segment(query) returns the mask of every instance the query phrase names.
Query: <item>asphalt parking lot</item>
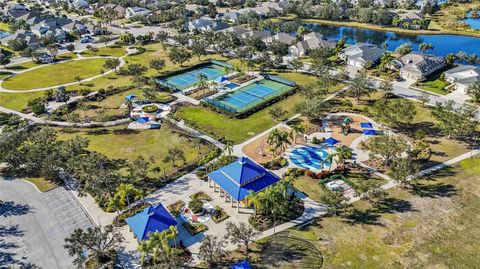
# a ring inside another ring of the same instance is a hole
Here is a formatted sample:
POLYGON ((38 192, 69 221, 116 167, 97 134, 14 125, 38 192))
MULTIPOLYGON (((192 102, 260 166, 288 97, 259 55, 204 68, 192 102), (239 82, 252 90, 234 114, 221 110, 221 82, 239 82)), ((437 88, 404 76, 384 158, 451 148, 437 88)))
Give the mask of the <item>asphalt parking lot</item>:
POLYGON ((62 187, 43 193, 38 192, 31 184, 21 180, 15 180, 7 181, 0 178, 0 198, 4 203, 0 208, 0 268, 15 264, 19 265, 32 263, 45 268, 76 268, 72 263, 73 258, 69 256, 67 252, 63 247, 65 238, 77 228, 85 229, 92 226, 91 221, 72 195, 62 187))

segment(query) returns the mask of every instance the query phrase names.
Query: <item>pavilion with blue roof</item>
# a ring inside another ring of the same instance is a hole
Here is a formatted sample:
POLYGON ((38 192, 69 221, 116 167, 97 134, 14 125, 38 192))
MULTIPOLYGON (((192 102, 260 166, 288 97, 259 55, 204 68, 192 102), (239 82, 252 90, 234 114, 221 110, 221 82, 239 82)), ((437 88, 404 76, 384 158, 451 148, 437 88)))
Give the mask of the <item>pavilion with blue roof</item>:
POLYGON ((158 204, 158 205, 145 208, 143 211, 133 216, 126 219, 127 224, 129 225, 130 229, 134 234, 138 241, 147 240, 150 232, 154 233, 155 231, 161 232, 170 228, 170 226, 176 226, 178 223, 163 206, 162 204, 158 204))
POLYGON ((220 190, 220 196, 225 195, 226 201, 230 200, 232 204, 235 202, 237 203, 237 211, 239 210, 240 204, 251 191, 255 192, 259 192, 281 180, 280 178, 252 160, 246 157, 240 157, 234 162, 215 171, 208 174, 209 184, 210 188, 212 181, 214 190, 216 191, 218 186, 220 190))

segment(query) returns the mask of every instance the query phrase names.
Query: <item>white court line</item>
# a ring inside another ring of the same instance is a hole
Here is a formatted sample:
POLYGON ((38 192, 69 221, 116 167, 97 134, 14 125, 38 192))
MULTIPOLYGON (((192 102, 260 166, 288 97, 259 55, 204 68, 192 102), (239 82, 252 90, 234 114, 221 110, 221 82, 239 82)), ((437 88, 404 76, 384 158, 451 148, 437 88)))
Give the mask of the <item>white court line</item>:
POLYGON ((52 210, 54 211, 63 207, 67 205, 76 205, 76 203, 72 201, 69 201, 69 202, 53 209, 52 210))
POLYGON ((74 207, 73 208, 67 211, 61 212, 58 213, 57 216, 60 216, 65 214, 69 212, 71 212, 75 210, 79 210, 78 209, 83 212, 84 211, 80 209, 82 208, 74 207))
POLYGON ((62 223, 68 221, 68 220, 73 218, 81 214, 85 214, 85 212, 81 211, 83 212, 80 212, 68 218, 61 221, 60 222, 62 223))
POLYGON ((86 217, 85 219, 79 222, 73 224, 63 229, 65 230, 65 231, 71 227, 79 224, 85 221, 89 221, 88 217, 87 219, 86 217))

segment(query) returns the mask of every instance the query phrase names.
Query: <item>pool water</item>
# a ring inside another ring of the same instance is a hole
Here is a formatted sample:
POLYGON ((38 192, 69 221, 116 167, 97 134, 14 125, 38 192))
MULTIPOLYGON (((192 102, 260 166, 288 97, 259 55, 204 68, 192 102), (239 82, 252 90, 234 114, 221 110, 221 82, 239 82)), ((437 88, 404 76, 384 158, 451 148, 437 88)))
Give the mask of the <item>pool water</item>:
POLYGON ((320 170, 326 167, 330 167, 330 162, 325 162, 323 165, 322 162, 329 154, 323 149, 318 147, 307 146, 303 146, 293 150, 290 154, 289 158, 291 162, 300 167, 305 169, 314 170, 320 170))
POLYGON ((8 32, 0 31, 0 39, 7 37, 10 35, 8 32))

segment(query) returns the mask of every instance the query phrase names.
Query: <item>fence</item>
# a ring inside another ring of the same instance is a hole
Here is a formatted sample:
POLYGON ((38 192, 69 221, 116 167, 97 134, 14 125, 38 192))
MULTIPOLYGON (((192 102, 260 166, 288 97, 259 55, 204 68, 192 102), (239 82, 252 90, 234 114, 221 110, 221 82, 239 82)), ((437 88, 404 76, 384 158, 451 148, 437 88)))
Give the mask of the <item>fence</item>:
POLYGON ((226 63, 221 61, 213 60, 214 59, 210 60, 210 63, 224 67, 227 67, 231 69, 233 68, 233 65, 231 64, 226 63))
POLYGON ((282 78, 278 76, 267 74, 262 74, 262 76, 266 79, 270 80, 283 84, 293 87, 297 86, 296 85, 296 83, 292 81, 282 78))
POLYGON ((180 89, 176 86, 172 84, 167 82, 167 81, 160 79, 155 79, 156 83, 165 87, 170 88, 168 89, 178 90, 182 90, 184 89, 180 89))

